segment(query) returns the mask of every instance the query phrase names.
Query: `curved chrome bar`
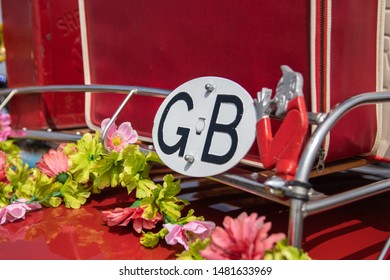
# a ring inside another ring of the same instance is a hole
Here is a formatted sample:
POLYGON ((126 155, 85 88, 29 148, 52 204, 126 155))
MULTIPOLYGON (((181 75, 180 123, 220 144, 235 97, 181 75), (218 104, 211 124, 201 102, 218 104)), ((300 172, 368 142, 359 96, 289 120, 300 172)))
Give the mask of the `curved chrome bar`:
MULTIPOLYGON (((368 104, 390 102, 390 92, 372 93, 366 93, 355 96, 343 102, 334 108, 317 128, 309 140, 300 158, 295 179, 297 182, 307 183, 309 179, 309 175, 312 169, 318 152, 327 134, 333 127, 341 117, 351 110, 363 105, 368 104)), ((305 203, 302 199, 291 199, 290 204, 290 213, 288 229, 289 244, 301 248, 303 232, 303 220, 305 215, 309 212, 313 213, 355 201, 362 198, 382 192, 384 188, 388 188, 389 182, 375 184, 375 188, 363 188, 342 194, 338 196, 332 196, 325 200, 305 203)), ((304 194, 308 192, 307 188, 296 186, 293 190, 298 194, 304 194)))
POLYGON ((137 89, 137 94, 145 96, 150 96, 164 98, 172 91, 168 90, 148 87, 134 86, 108 85, 101 85, 97 84, 95 85, 59 85, 37 86, 14 88, 0 90, 0 96, 9 96, 1 103, 0 108, 4 108, 14 95, 27 94, 49 92, 57 93, 62 92, 75 92, 73 93, 84 92, 105 93, 110 92, 122 94, 127 94, 133 90, 133 89, 137 89))
POLYGON ((101 138, 103 142, 106 136, 108 130, 112 125, 121 111, 133 95, 137 94, 145 96, 150 96, 164 98, 171 92, 167 90, 147 87, 131 86, 107 85, 52 85, 50 86, 37 86, 17 88, 5 89, 0 91, 0 96, 7 96, 4 100, 0 105, 0 111, 4 108, 15 95, 26 94, 49 92, 57 93, 62 92, 71 92, 75 93, 82 92, 90 92, 103 93, 112 92, 124 94, 128 94, 128 95, 115 112, 111 118, 108 124, 103 131, 101 138))
POLYGON ((12 131, 10 136, 11 138, 26 139, 30 139, 44 141, 66 142, 75 142, 79 140, 82 136, 80 132, 77 132, 73 134, 69 133, 61 132, 43 131, 37 130, 31 130, 24 129, 20 130, 14 130, 12 131))
POLYGON ((135 86, 116 85, 94 84, 89 85, 58 85, 36 86, 15 88, 11 88, 0 90, 0 96, 7 95, 12 91, 17 90, 18 94, 40 93, 45 92, 98 92, 114 92, 119 93, 126 94, 132 90, 132 89, 137 88, 138 94, 148 96, 162 97, 166 97, 171 91, 169 90, 149 87, 135 86))

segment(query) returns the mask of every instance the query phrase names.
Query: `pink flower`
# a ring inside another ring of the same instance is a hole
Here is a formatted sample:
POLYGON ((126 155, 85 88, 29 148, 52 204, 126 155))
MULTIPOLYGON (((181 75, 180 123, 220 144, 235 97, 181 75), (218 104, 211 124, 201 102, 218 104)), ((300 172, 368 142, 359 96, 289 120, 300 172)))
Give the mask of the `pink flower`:
POLYGON ((0 182, 5 182, 7 178, 6 179, 6 175, 7 163, 6 164, 7 157, 6 153, 2 151, 0 151, 0 182))
POLYGON ((258 260, 263 258, 266 251, 272 249, 275 243, 285 238, 283 233, 267 235, 271 227, 271 222, 264 223, 265 217, 263 216, 258 218, 257 213, 253 213, 249 216, 244 212, 235 219, 226 216, 223 222, 224 228, 220 227, 216 228, 211 235, 211 241, 207 248, 201 252, 201 256, 206 259, 217 260, 235 260, 239 259, 252 260, 258 260))
POLYGON ((165 237, 166 242, 170 245, 174 245, 178 243, 184 246, 187 251, 189 248, 189 242, 192 242, 199 238, 203 240, 204 239, 209 236, 210 232, 215 228, 215 223, 208 221, 194 221, 186 224, 182 226, 178 224, 164 224, 164 226, 169 232, 165 237))
POLYGON ((24 218, 27 212, 33 210, 42 208, 40 207, 42 206, 38 203, 25 203, 28 201, 24 199, 18 199, 17 201, 13 202, 13 204, 8 205, 0 209, 0 224, 3 224, 8 221, 11 222, 24 218))
POLYGON ((10 128, 11 123, 11 119, 9 114, 7 113, 0 112, 0 141, 6 141, 11 132, 11 126, 10 128))
POLYGON ((62 151, 58 150, 56 151, 52 149, 50 149, 48 153, 44 154, 40 160, 36 163, 36 166, 49 177, 56 177, 57 181, 59 181, 63 183, 65 182, 67 178, 67 174, 65 173, 69 170, 68 159, 67 157, 62 151))
MULTIPOLYGON (((123 122, 118 129, 114 122, 108 130, 106 136, 104 140, 104 145, 109 151, 114 150, 119 152, 125 147, 129 144, 134 143, 138 140, 138 135, 136 131, 132 127, 130 122, 123 122)), ((108 118, 103 120, 101 126, 103 131, 106 127, 110 119, 108 118)))
POLYGON ((117 225, 122 226, 127 226, 133 219, 133 228, 137 233, 141 233, 142 229, 152 229, 156 226, 157 222, 162 221, 162 216, 159 212, 154 219, 150 220, 145 220, 142 216, 144 209, 140 207, 136 207, 134 208, 130 207, 128 208, 116 208, 110 211, 102 211, 103 216, 103 220, 107 222, 108 226, 113 226, 117 225))

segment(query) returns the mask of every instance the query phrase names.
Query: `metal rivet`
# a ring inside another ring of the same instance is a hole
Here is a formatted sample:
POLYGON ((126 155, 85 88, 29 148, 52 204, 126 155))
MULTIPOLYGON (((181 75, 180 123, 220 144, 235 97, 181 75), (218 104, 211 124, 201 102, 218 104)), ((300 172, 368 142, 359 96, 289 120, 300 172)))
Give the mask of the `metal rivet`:
POLYGON ((192 163, 193 163, 195 159, 194 156, 190 155, 185 155, 184 158, 187 162, 192 163))
POLYGON ((207 91, 207 92, 211 92, 215 90, 215 85, 211 84, 207 84, 206 83, 205 88, 207 91))

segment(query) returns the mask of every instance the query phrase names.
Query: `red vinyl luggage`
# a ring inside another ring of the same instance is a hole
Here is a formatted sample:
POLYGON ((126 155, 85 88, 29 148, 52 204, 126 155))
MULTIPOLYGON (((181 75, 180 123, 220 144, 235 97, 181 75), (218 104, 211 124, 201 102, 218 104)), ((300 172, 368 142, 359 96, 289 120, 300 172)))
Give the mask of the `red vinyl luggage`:
MULTIPOLYGON (((373 154, 375 159, 389 162, 390 156, 390 127, 388 121, 390 118, 390 103, 385 103, 378 106, 378 119, 379 131, 376 143, 377 143, 373 154)), ((384 18, 385 22, 383 34, 384 34, 384 39, 383 50, 380 50, 379 55, 383 55, 383 90, 388 91, 390 90, 390 1, 386 0, 386 7, 385 14, 384 18)))
MULTIPOLYGON (((285 0, 274 1, 262 0, 226 1, 217 0, 203 1, 167 1, 161 0, 152 2, 121 0, 112 2, 81 0, 80 5, 84 58, 84 71, 87 83, 121 84, 173 89, 187 81, 202 76, 218 76, 230 79, 241 85, 254 97, 262 87, 275 88, 281 76, 280 65, 287 65, 304 76, 303 90, 309 112, 327 112, 338 103, 360 93, 380 91, 382 86, 382 65, 384 1, 380 0, 299 0, 295 1, 285 0)), ((380 128, 377 124, 377 107, 373 105, 359 108, 350 113, 332 130, 323 146, 327 161, 369 153, 374 149, 380 128)), ((162 100, 148 97, 137 97, 128 104, 117 121, 131 121, 135 129, 142 135, 150 139, 154 116, 162 100)), ((97 129, 103 119, 111 116, 124 97, 113 94, 92 94, 87 96, 86 116, 90 127, 97 129)), ((255 144, 246 157, 252 163, 258 162, 258 153, 255 144)))
MULTIPOLYGON (((80 84, 84 83, 81 49, 78 6, 77 0, 60 1, 50 0, 36 0, 32 1, 16 0, 2 0, 2 6, 7 74, 9 87, 19 87, 43 85, 68 84, 80 84)), ((38 129, 43 128, 61 129, 85 126, 84 107, 84 93, 40 93, 21 96, 16 96, 11 100, 10 109, 13 127, 18 128, 38 129)))

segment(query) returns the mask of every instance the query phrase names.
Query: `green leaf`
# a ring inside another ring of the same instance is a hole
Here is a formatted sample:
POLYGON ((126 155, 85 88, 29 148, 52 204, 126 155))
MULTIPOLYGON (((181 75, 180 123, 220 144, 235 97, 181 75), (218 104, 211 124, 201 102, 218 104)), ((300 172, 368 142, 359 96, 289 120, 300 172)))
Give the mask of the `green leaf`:
POLYGON ((99 189, 103 189, 107 187, 115 187, 120 184, 120 175, 123 171, 123 164, 121 154, 115 151, 111 151, 109 155, 102 156, 100 160, 96 161, 91 170, 96 176, 93 182, 94 187, 99 189))
POLYGON ((61 183, 57 182, 52 178, 50 178, 36 168, 32 168, 30 171, 30 175, 25 182, 19 182, 17 186, 14 186, 14 194, 16 198, 23 198, 29 200, 32 202, 38 202, 47 207, 56 207, 62 202, 61 198, 54 198, 53 195, 58 193, 59 190, 62 185, 61 183))
POLYGON ((136 174, 140 173, 144 170, 146 163, 145 155, 139 150, 139 146, 130 144, 132 145, 130 145, 126 146, 122 151, 122 155, 124 162, 123 161, 124 168, 124 172, 131 175, 135 176, 136 174))
POLYGON ((68 178, 68 179, 65 183, 61 188, 60 191, 63 197, 66 207, 71 208, 77 209, 86 202, 88 197, 90 196, 90 192, 83 186, 78 184, 76 181, 72 180, 72 178, 68 178))
POLYGON ((17 187, 25 183, 30 175, 30 171, 29 167, 27 163, 23 163, 21 159, 20 160, 17 158, 13 158, 12 161, 13 168, 7 168, 6 172, 6 176, 8 180, 9 180, 11 185, 17 187))
POLYGON ((178 260, 204 260, 200 253, 202 250, 206 249, 206 248, 210 242, 211 238, 206 238, 202 240, 198 238, 196 241, 189 244, 189 249, 185 250, 181 253, 176 255, 178 260))
POLYGON ((61 197, 57 197, 51 196, 53 197, 50 197, 47 201, 48 204, 53 207, 57 207, 60 206, 61 202, 62 204, 63 199, 61 197))
POLYGON ((78 140, 76 145, 74 144, 69 144, 64 148, 64 152, 72 162, 71 166, 69 171, 73 174, 74 179, 78 182, 85 184, 89 181, 94 164, 99 161, 103 152, 103 147, 99 140, 100 137, 97 131, 94 137, 89 133, 84 134, 82 138, 78 140))
POLYGON ((185 201, 179 199, 175 196, 180 193, 181 188, 180 187, 180 180, 174 181, 173 175, 168 175, 164 176, 163 188, 161 188, 156 199, 156 203, 159 207, 160 211, 164 216, 168 216, 175 221, 181 217, 181 210, 189 203, 185 201))
POLYGON ((311 259, 308 254, 301 249, 291 246, 288 245, 288 239, 284 239, 276 243, 275 247, 271 250, 267 251, 264 257, 265 260, 309 260, 311 259))
POLYGON ((151 196, 143 198, 141 201, 141 206, 144 210, 142 216, 144 219, 151 220, 156 217, 158 212, 159 212, 159 208, 155 201, 156 200, 155 198, 158 194, 159 193, 159 189, 158 188, 156 189, 151 191, 151 196))
POLYGON ((3 182, 0 182, 0 208, 8 205, 9 203, 9 201, 12 197, 12 193, 13 189, 12 186, 3 182))
POLYGON ((180 217, 182 218, 178 219, 176 223, 182 225, 183 225, 190 222, 197 221, 204 221, 204 217, 203 216, 199 216, 199 217, 192 215, 194 214, 194 210, 192 209, 190 209, 185 217, 180 217))
POLYGON ((146 156, 146 160, 147 162, 151 162, 160 164, 164 164, 157 154, 157 153, 149 151, 148 150, 148 154, 146 156))
POLYGON ((173 197, 180 193, 181 189, 180 184, 180 180, 174 181, 174 177, 172 174, 168 174, 163 177, 164 183, 163 182, 164 191, 164 196, 169 197, 173 197))
POLYGON ((141 200, 136 200, 131 204, 130 208, 136 208, 140 207, 141 203, 141 200))
POLYGON ((136 193, 136 197, 138 198, 142 198, 149 197, 152 195, 152 191, 156 189, 157 189, 157 187, 155 183, 151 180, 147 179, 143 179, 138 181, 138 185, 136 193))
POLYGON ((7 155, 7 156, 11 158, 16 157, 20 157, 20 153, 21 151, 19 147, 18 146, 14 144, 14 140, 8 140, 4 141, 1 141, 0 144, 0 150, 4 151, 7 155))
POLYGON ((135 175, 131 175, 123 172, 120 175, 119 173, 119 178, 121 185, 126 187, 128 191, 128 195, 129 194, 138 186, 139 177, 139 174, 135 175))
POLYGON ((179 193, 180 189, 179 180, 175 181, 174 182, 172 174, 164 176, 164 182, 162 187, 160 184, 155 185, 155 188, 146 187, 141 190, 142 194, 147 196, 142 199, 141 206, 145 208, 143 215, 144 219, 150 219, 154 218, 159 211, 163 215, 165 219, 175 222, 181 217, 181 211, 187 203, 186 201, 178 199, 175 195, 179 193))
POLYGON ((119 173, 119 178, 120 184, 128 189, 129 194, 135 189, 137 190, 136 197, 141 198, 145 197, 150 195, 150 189, 154 189, 154 183, 149 179, 150 165, 147 163, 145 154, 141 152, 137 145, 128 145, 121 152, 123 160, 123 172, 119 173))
POLYGON ((164 228, 162 228, 159 232, 155 233, 151 232, 143 232, 143 235, 141 236, 140 243, 144 246, 150 248, 154 248, 158 244, 160 239, 164 238, 168 233, 168 230, 164 228))

